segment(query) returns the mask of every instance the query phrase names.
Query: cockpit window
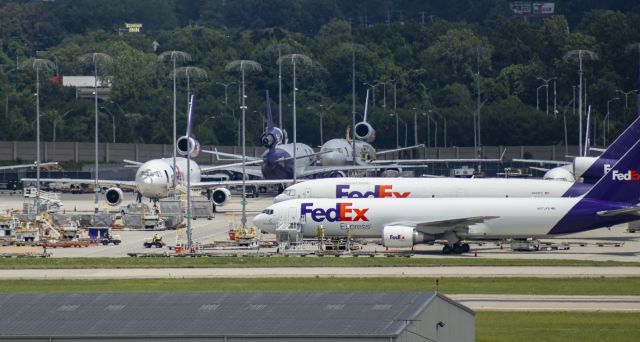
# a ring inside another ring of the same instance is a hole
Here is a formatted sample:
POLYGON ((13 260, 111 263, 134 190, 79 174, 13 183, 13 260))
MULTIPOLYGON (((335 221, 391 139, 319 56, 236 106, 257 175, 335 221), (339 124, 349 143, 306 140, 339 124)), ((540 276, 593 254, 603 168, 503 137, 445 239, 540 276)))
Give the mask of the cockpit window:
POLYGON ((273 213, 273 209, 266 209, 262 211, 263 214, 272 215, 273 213))
POLYGON ((293 197, 295 196, 296 192, 294 189, 289 189, 284 191, 284 194, 288 196, 293 197))

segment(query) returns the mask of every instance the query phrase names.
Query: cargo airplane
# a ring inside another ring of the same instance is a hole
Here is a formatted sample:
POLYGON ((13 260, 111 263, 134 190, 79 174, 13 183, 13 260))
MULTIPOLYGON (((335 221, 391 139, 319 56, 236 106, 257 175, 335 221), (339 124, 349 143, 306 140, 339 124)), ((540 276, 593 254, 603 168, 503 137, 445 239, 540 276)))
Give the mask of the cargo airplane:
POLYGON ((274 199, 275 203, 297 198, 383 198, 387 197, 398 198, 485 197, 574 197, 582 195, 598 180, 605 174, 608 170, 634 143, 640 139, 640 118, 638 118, 604 151, 600 157, 576 157, 572 165, 571 174, 576 175, 585 182, 579 182, 560 180, 536 179, 498 178, 341 178, 316 179, 294 184, 288 187, 274 199))
MULTIPOLYGON (((138 194, 138 201, 143 197, 151 199, 154 203, 158 200, 172 196, 174 180, 180 193, 186 191, 187 154, 191 157, 190 166, 190 182, 192 190, 199 190, 206 191, 213 205, 220 206, 225 205, 230 198, 231 194, 227 187, 242 184, 242 180, 220 181, 201 181, 202 174, 215 170, 220 166, 200 166, 192 159, 198 156, 201 150, 200 145, 195 136, 189 134, 192 130, 188 129, 186 134, 177 140, 177 153, 183 157, 176 157, 176 167, 173 169, 173 158, 162 158, 149 160, 143 163, 129 160, 123 162, 137 167, 135 180, 130 181, 98 179, 98 186, 109 188, 104 192, 107 203, 112 206, 118 206, 123 200, 123 188, 135 190, 138 194)), ((79 184, 93 184, 95 180, 60 178, 61 179, 41 178, 40 182, 53 182, 79 184)), ((280 179, 278 180, 246 180, 245 184, 252 185, 283 184, 292 180, 280 179)), ((189 111, 188 126, 191 125, 193 113, 189 111)), ((33 182, 38 180, 29 178, 22 181, 33 182)))
POLYGON ((271 205, 253 219, 253 223, 260 229, 269 232, 275 232, 278 227, 293 222, 301 224, 305 237, 315 236, 317 227, 323 227, 327 236, 351 236, 357 238, 381 238, 384 247, 405 248, 424 243, 432 243, 436 240, 447 240, 442 253, 461 253, 469 251, 469 245, 461 242, 465 239, 539 238, 573 233, 611 226, 636 220, 640 214, 638 203, 640 196, 640 141, 636 143, 617 161, 593 187, 580 197, 480 198, 465 197, 453 198, 387 198, 295 199, 271 205))

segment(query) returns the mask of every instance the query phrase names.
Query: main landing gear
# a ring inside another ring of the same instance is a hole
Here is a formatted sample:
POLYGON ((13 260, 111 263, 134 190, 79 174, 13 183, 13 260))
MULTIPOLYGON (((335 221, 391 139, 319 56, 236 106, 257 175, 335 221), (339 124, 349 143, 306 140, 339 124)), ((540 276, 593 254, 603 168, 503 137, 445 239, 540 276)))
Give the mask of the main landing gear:
POLYGON ((442 250, 443 255, 444 254, 458 254, 467 253, 471 250, 469 244, 465 243, 461 244, 460 243, 456 243, 451 245, 449 244, 445 244, 442 250))

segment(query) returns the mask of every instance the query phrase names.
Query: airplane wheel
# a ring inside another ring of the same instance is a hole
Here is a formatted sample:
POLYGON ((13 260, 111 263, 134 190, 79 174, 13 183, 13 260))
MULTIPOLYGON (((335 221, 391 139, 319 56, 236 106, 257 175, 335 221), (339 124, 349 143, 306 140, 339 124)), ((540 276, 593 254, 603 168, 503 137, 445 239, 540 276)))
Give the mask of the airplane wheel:
POLYGON ((442 250, 442 253, 445 254, 451 254, 452 252, 452 247, 449 245, 445 245, 442 250))
POLYGON ((462 253, 468 253, 470 250, 470 245, 465 243, 466 244, 462 244, 462 253))
POLYGON ((453 247, 453 253, 456 254, 461 254, 462 252, 462 246, 458 244, 454 244, 453 247))

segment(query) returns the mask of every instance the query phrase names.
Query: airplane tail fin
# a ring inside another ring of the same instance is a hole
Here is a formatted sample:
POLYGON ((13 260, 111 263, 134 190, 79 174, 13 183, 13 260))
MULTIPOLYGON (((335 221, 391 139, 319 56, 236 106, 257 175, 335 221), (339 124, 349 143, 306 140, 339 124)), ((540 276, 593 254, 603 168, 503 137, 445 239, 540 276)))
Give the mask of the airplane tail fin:
POLYGON ((187 122, 187 127, 186 136, 192 138, 193 136, 193 122, 194 104, 195 106, 194 99, 194 95, 191 95, 190 99, 189 100, 189 104, 187 122))
POLYGON ((266 129, 268 130, 272 128, 273 126, 273 119, 271 107, 270 103, 269 92, 270 91, 266 90, 266 109, 267 121, 267 125, 266 129))
POLYGON ((188 114, 187 119, 187 127, 185 136, 178 138, 176 144, 177 153, 184 156, 188 155, 192 158, 197 157, 201 149, 200 145, 194 135, 193 130, 193 121, 195 103, 194 99, 194 95, 191 95, 189 102, 188 114))
POLYGON ((640 201, 640 142, 636 138, 636 142, 600 180, 585 194, 584 199, 591 199, 627 203, 635 205, 640 201))
POLYGON ((589 149, 590 141, 589 137, 590 129, 590 120, 591 108, 589 105, 587 113, 586 128, 585 138, 584 149, 582 156, 586 157, 589 153, 589 149))
POLYGON ((369 89, 367 89, 365 103, 363 118, 363 122, 367 122, 368 112, 368 105, 369 93, 369 89))

